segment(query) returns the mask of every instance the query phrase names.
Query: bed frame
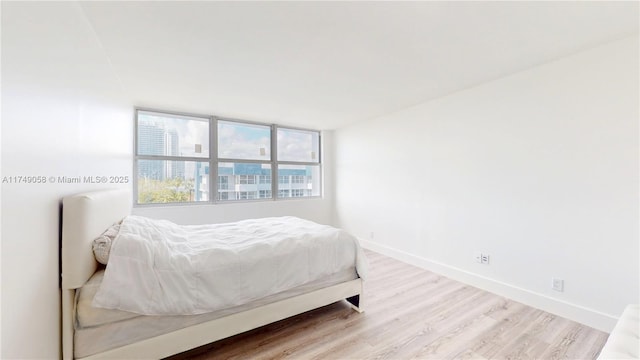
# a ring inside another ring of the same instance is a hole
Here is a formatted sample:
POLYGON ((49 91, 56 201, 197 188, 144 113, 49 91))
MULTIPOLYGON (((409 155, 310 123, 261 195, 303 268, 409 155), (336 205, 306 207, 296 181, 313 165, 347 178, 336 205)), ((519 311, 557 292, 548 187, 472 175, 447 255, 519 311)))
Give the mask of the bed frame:
MULTIPOLYGON (((308 293, 285 299, 151 338, 83 358, 90 359, 116 358, 157 359, 169 356, 308 311, 345 299, 358 313, 363 311, 362 300, 363 288, 362 279, 355 279, 308 293)), ((92 250, 92 241, 114 223, 131 213, 132 202, 131 191, 117 189, 91 192, 63 198, 63 207, 61 253, 62 358, 67 359, 74 359, 75 292, 96 272, 98 264, 95 260, 92 250)))

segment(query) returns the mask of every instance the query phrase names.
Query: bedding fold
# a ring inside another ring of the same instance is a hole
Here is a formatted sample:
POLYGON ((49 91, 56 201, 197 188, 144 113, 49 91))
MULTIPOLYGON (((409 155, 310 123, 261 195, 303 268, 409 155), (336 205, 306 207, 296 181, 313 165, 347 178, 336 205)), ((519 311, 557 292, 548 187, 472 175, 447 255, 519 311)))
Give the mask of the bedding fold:
POLYGON ((308 283, 355 266, 359 276, 364 279, 366 275, 366 259, 356 238, 342 230, 294 217, 281 217, 246 220, 233 223, 183 226, 163 220, 156 220, 138 216, 128 216, 123 220, 119 233, 112 244, 109 260, 102 282, 93 301, 93 306, 150 315, 195 315, 240 305, 308 283))

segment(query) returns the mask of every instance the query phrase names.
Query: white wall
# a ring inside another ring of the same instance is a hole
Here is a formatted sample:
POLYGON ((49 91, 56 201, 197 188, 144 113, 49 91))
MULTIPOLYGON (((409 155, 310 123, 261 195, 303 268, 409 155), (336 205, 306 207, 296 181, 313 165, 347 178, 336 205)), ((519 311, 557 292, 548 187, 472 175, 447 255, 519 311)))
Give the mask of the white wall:
MULTIPOLYGON (((132 153, 133 105, 125 100, 121 87, 92 31, 78 5, 74 3, 38 3, 2 2, 2 176, 52 176, 131 175, 132 153)), ((3 183, 2 188, 2 278, 2 351, 0 357, 4 359, 31 358, 58 358, 60 349, 60 322, 58 278, 59 202, 62 196, 76 192, 114 186, 87 184, 17 184, 3 183)))
POLYGON ((370 247, 450 276, 608 331, 626 303, 639 302, 638 185, 638 129, 639 109, 638 70, 638 37, 632 37, 608 44, 485 84, 379 118, 336 131, 336 203, 338 224, 357 235, 370 247), (491 255, 490 266, 474 263, 474 251, 482 251, 491 255), (552 276, 565 279, 565 291, 561 293, 550 289, 552 276))

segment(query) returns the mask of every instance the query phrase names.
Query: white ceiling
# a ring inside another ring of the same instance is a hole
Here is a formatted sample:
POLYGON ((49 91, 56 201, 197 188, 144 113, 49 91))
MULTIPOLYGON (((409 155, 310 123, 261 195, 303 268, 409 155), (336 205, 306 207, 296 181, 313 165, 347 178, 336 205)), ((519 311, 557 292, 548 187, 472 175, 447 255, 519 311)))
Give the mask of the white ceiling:
POLYGON ((320 129, 332 129, 385 114, 547 62, 602 43, 638 33, 639 2, 627 2, 80 2, 128 96, 137 106, 216 115, 320 129))

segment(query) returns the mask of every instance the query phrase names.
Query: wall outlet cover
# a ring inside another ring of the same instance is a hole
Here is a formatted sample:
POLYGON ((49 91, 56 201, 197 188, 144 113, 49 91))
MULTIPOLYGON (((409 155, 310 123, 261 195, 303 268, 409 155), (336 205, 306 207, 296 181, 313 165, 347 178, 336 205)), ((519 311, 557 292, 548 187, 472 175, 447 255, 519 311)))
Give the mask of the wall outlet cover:
POLYGON ((564 290, 564 280, 556 278, 552 278, 552 289, 556 291, 563 292, 564 290))

